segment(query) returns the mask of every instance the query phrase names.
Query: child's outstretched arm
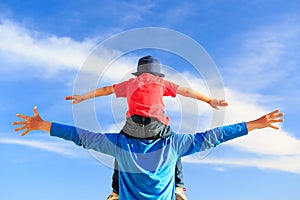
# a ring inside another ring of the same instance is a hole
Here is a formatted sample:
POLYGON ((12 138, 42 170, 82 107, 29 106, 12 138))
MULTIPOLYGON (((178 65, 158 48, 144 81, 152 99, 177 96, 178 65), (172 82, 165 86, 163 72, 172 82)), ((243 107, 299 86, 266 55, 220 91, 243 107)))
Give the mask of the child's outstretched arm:
POLYGON ((179 86, 176 93, 183 96, 192 98, 208 103, 212 108, 217 109, 218 109, 219 106, 226 106, 229 104, 224 100, 213 99, 201 93, 190 88, 183 87, 179 86))
POLYGON ((99 88, 93 91, 87 93, 83 95, 78 95, 66 96, 65 100, 72 100, 72 104, 80 103, 81 102, 88 99, 101 96, 106 96, 114 93, 114 89, 113 86, 108 86, 100 88, 99 88))

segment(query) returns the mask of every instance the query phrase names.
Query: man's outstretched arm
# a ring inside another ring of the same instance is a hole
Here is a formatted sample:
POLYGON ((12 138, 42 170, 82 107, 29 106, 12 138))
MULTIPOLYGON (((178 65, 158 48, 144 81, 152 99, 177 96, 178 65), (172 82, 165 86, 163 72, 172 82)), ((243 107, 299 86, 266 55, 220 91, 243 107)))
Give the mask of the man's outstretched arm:
POLYGON ((24 130, 24 132, 20 135, 24 136, 31 131, 36 130, 44 131, 51 134, 50 136, 58 137, 69 141, 73 141, 77 145, 82 146, 87 149, 93 149, 100 152, 114 156, 117 155, 117 151, 116 140, 119 134, 107 134, 95 133, 82 129, 71 126, 55 123, 43 120, 38 113, 35 106, 33 110, 34 115, 32 117, 23 115, 21 114, 17 114, 17 117, 21 118, 24 120, 11 123, 14 125, 21 125, 21 127, 15 129, 15 131, 20 131, 24 130))
POLYGON ((265 128, 270 127, 270 128, 279 129, 279 127, 275 126, 274 123, 278 123, 283 122, 283 117, 282 119, 283 114, 278 110, 269 113, 255 120, 224 126, 219 127, 203 132, 198 133, 194 135, 195 134, 178 135, 179 140, 182 140, 178 143, 175 143, 180 146, 178 146, 179 152, 180 155, 188 155, 200 151, 204 151, 204 150, 213 148, 220 144, 238 137, 244 136, 248 134, 252 130, 265 128))
MULTIPOLYGON (((20 135, 24 136, 29 132, 35 130, 41 130, 49 133, 51 128, 52 122, 46 121, 41 118, 37 111, 36 105, 33 109, 33 111, 34 115, 31 117, 20 114, 17 114, 17 117, 24 119, 24 121, 21 121, 13 122, 13 125, 22 125, 21 127, 13 129, 16 131, 26 130, 20 135)), ((276 110, 274 111, 269 113, 255 120, 250 121, 246 122, 246 124, 248 131, 249 132, 256 129, 260 129, 269 127, 275 129, 279 130, 279 127, 274 125, 274 123, 278 123, 283 122, 283 118, 282 118, 284 114, 279 111, 280 110, 276 110)))

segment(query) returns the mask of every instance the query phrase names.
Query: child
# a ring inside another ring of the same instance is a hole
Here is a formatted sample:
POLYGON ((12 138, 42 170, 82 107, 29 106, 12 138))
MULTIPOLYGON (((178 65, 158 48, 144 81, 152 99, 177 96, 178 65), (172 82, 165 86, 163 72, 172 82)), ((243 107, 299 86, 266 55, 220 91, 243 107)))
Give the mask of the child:
MULTIPOLYGON (((115 93, 116 97, 123 97, 127 98, 128 106, 128 110, 126 114, 126 122, 121 132, 126 135, 131 137, 145 139, 154 139, 166 137, 173 133, 170 128, 169 123, 169 118, 164 114, 165 106, 162 100, 163 96, 170 96, 174 97, 178 94, 206 102, 213 108, 218 109, 218 106, 226 106, 229 104, 224 100, 212 99, 192 89, 183 87, 162 78, 166 76, 160 72, 161 65, 158 60, 151 56, 145 56, 138 60, 137 72, 131 73, 137 77, 114 85, 100 88, 80 96, 79 95, 67 96, 65 100, 72 100, 72 104, 75 104, 90 98, 109 95, 115 93)), ((187 199, 184 193, 185 190, 183 181, 181 161, 180 158, 177 162, 175 170, 176 199, 181 200, 187 199)), ((115 168, 112 185, 113 189, 112 194, 107 198, 110 200, 114 200, 118 199, 118 179, 117 162, 115 162, 115 168)))

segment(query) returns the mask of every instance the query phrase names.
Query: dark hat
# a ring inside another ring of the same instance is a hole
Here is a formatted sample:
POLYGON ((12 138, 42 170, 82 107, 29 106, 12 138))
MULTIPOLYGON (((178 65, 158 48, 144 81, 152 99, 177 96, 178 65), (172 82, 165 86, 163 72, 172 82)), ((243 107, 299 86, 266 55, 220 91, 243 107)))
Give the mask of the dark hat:
POLYGON ((161 64, 160 64, 159 60, 158 60, 151 56, 146 56, 139 59, 137 68, 137 72, 131 74, 138 76, 142 74, 143 73, 150 73, 157 76, 162 77, 166 76, 160 72, 161 68, 161 64))

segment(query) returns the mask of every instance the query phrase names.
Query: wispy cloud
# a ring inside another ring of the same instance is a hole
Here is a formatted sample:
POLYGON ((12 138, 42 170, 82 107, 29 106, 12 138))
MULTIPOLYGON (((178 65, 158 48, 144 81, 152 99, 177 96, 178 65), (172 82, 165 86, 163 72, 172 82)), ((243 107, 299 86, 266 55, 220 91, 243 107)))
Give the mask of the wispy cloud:
POLYGON ((279 85, 275 85, 281 80, 285 79, 289 80, 295 72, 297 72, 299 64, 300 48, 300 28, 295 24, 299 24, 300 20, 299 16, 283 16, 282 20, 250 31, 238 34, 235 39, 241 45, 235 49, 239 51, 231 51, 233 53, 228 60, 228 64, 226 64, 226 71, 228 75, 225 80, 228 85, 239 89, 250 91, 259 91, 276 86, 280 89, 279 85), (247 77, 247 81, 245 81, 245 77, 247 77), (255 85, 248 83, 255 83, 255 85))
POLYGON ((146 15, 153 14, 152 11, 152 10, 156 5, 154 1, 142 1, 144 2, 138 1, 133 1, 129 2, 123 2, 119 4, 119 2, 118 1, 118 6, 114 6, 115 8, 115 12, 116 14, 120 13, 120 9, 126 12, 124 13, 122 13, 122 17, 120 19, 120 25, 124 27, 140 22, 145 22, 144 16, 146 15))
POLYGON ((177 3, 179 4, 170 4, 168 8, 168 9, 161 11, 160 15, 161 19, 161 23, 168 27, 173 26, 177 26, 181 22, 185 22, 196 15, 198 11, 197 12, 198 7, 198 3, 182 1, 181 1, 177 3))
POLYGON ((196 159, 191 157, 187 157, 183 158, 183 161, 189 163, 209 164, 214 165, 220 166, 221 165, 224 172, 224 167, 253 167, 261 169, 267 169, 283 171, 298 174, 300 175, 300 156, 268 156, 270 157, 258 158, 259 157, 253 158, 249 157, 245 158, 233 158, 207 157, 204 159, 196 159))
POLYGON ((5 138, 0 138, 0 143, 5 144, 13 145, 17 145, 24 146, 37 149, 46 151, 54 153, 61 155, 74 157, 78 157, 80 154, 75 150, 74 145, 69 145, 66 143, 50 142, 35 140, 28 140, 5 138))

